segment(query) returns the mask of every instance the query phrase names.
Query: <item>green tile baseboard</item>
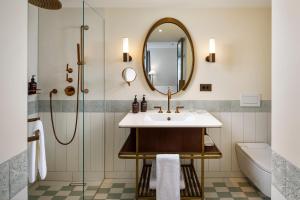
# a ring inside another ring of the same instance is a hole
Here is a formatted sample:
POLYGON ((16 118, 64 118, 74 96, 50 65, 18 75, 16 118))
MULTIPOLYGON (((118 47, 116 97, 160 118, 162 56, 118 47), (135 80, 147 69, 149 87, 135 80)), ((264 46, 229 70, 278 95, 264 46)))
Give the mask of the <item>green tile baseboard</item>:
MULTIPOLYGON (((184 107, 188 110, 198 110, 202 109, 206 110, 210 112, 271 112, 271 100, 263 100, 260 107, 240 107, 240 103, 239 100, 172 100, 171 103, 173 108, 179 105, 184 107)), ((79 111, 102 113, 100 112, 126 112, 130 111, 132 101, 128 100, 86 100, 85 102, 81 101, 79 103, 79 111)), ((76 112, 76 100, 53 100, 53 112, 76 112)), ((49 100, 38 100, 38 112, 50 112, 50 104, 49 100)), ((167 101, 161 100, 148 100, 148 109, 152 108, 156 105, 161 105, 165 110, 167 106, 167 101)))
POLYGON ((28 178, 27 173, 27 151, 24 151, 19 154, 13 157, 0 165, 0 200, 7 200, 11 199, 22 190, 26 187, 27 187, 28 178))
POLYGON ((31 101, 27 103, 28 109, 28 115, 30 115, 38 113, 38 101, 31 101))

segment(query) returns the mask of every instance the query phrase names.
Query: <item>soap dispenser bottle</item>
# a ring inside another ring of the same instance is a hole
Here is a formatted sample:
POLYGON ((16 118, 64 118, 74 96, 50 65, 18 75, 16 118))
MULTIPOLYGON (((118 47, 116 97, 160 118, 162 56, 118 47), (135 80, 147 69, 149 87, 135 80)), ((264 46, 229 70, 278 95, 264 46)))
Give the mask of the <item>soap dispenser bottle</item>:
POLYGON ((34 79, 35 75, 32 75, 31 81, 28 83, 28 93, 29 95, 36 94, 37 90, 37 83, 35 81, 35 77, 34 79))
POLYGON ((137 95, 135 95, 134 102, 132 104, 132 112, 134 113, 138 113, 139 111, 139 102, 137 100, 137 95))
POLYGON ((146 112, 147 110, 147 101, 145 100, 145 96, 144 94, 141 102, 141 112, 146 112))

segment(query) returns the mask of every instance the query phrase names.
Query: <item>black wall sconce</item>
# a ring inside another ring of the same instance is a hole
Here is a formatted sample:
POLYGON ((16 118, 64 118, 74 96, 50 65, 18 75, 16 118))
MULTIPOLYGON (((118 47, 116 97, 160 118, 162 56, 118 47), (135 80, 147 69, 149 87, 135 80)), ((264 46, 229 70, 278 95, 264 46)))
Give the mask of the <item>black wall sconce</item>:
POLYGON ((206 58, 206 61, 212 63, 216 62, 215 49, 216 49, 215 46, 215 39, 210 39, 209 42, 209 54, 206 58))
POLYGON ((132 61, 132 58, 129 54, 129 43, 128 38, 123 38, 123 62, 128 62, 132 61))

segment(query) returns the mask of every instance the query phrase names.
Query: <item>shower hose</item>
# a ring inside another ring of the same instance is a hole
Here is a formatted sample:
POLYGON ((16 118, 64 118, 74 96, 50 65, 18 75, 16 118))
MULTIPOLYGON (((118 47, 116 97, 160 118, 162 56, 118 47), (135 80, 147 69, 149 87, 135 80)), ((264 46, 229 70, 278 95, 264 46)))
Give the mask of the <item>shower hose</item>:
POLYGON ((78 122, 79 104, 79 91, 80 73, 80 69, 78 69, 77 87, 76 107, 76 117, 74 130, 71 140, 67 142, 62 142, 58 137, 55 129, 53 113, 52 96, 53 94, 57 94, 58 91, 55 89, 51 90, 49 96, 50 94, 50 106, 51 120, 53 132, 55 137, 56 141, 62 145, 69 145, 74 139, 76 134, 78 122))

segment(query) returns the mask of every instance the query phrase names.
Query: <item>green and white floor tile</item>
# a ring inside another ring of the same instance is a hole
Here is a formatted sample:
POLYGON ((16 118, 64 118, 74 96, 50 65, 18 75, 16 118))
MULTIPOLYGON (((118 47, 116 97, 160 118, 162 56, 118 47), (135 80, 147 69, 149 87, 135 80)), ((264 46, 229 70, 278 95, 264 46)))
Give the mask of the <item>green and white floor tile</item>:
MULTIPOLYGON (((269 199, 260 192, 245 178, 207 178, 205 181, 205 196, 207 200, 262 200, 269 199)), ((86 200, 110 200, 114 199, 131 200, 135 200, 135 187, 134 180, 130 179, 105 179, 101 186, 99 182, 89 182, 84 188, 84 195, 86 200)), ((29 200, 79 200, 83 199, 83 186, 69 186, 69 183, 63 182, 46 181, 44 182, 40 182, 33 185, 29 188, 29 200)))

